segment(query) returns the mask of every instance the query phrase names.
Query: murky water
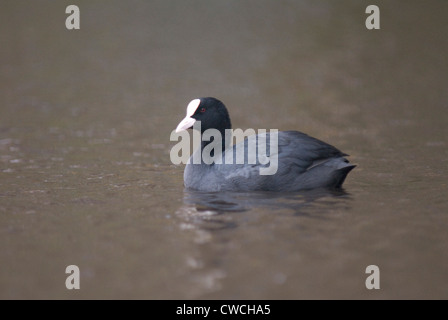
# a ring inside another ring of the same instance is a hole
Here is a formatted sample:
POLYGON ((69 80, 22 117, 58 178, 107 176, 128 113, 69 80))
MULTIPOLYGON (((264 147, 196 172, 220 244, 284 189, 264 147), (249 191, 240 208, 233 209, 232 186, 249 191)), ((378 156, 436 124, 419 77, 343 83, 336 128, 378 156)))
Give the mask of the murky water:
POLYGON ((368 31, 364 26, 368 1, 173 1, 75 1, 81 11, 81 30, 68 31, 65 27, 67 1, 2 1, 0 18, 0 298, 132 298, 153 299, 190 298, 277 299, 332 298, 448 298, 448 78, 447 1, 374 1, 381 11, 381 30, 368 31), (170 133, 184 116, 186 103, 199 96, 216 96, 228 105, 234 128, 297 129, 326 141, 351 154, 350 160, 359 165, 346 179, 344 192, 318 190, 292 194, 240 193, 200 194, 183 189, 183 167, 170 164, 170 133), (65 267, 74 264, 81 270, 81 290, 66 290, 65 267), (377 265, 380 270, 380 290, 366 290, 366 266, 377 265))

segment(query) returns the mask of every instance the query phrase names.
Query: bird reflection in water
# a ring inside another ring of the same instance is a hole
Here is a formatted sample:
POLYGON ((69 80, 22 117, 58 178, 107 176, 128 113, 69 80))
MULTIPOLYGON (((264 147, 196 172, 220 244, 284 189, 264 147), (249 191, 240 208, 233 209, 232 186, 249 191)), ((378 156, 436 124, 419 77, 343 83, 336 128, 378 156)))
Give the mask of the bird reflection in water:
POLYGON ((351 199, 349 193, 341 189, 316 189, 305 191, 287 193, 283 192, 203 192, 185 189, 184 193, 183 206, 177 213, 192 223, 204 230, 216 230, 237 228, 237 219, 234 219, 232 214, 255 210, 262 212, 282 213, 287 212, 289 216, 306 216, 310 217, 322 215, 342 206, 348 206, 348 201, 351 199))
MULTIPOLYGON (((236 254, 234 250, 242 234, 265 232, 258 223, 265 224, 277 219, 283 221, 279 225, 294 225, 290 220, 298 221, 295 217, 307 217, 320 219, 348 205, 350 197, 344 190, 336 190, 316 189, 308 191, 286 193, 274 192, 202 192, 185 189, 184 193, 183 204, 175 213, 179 221, 178 227, 183 231, 190 233, 192 243, 194 247, 193 253, 187 253, 185 265, 193 285, 195 297, 212 292, 216 292, 222 289, 222 282, 227 276, 226 262, 229 256, 236 254), (242 230, 249 225, 248 230, 242 230)), ((274 224, 274 228, 278 225, 274 224)))

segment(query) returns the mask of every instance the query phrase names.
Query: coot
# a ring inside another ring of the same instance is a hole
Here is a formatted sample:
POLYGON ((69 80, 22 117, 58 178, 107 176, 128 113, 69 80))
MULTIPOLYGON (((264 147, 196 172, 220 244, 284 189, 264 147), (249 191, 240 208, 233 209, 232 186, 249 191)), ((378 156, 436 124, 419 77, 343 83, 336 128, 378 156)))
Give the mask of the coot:
POLYGON ((292 191, 319 188, 340 188, 349 172, 355 167, 344 157, 349 155, 326 143, 297 131, 268 132, 250 136, 240 143, 232 144, 232 140, 228 139, 231 133, 231 121, 227 110, 224 104, 216 98, 205 97, 193 100, 188 104, 186 117, 177 126, 176 133, 191 128, 200 130, 202 139, 201 146, 190 158, 185 168, 184 175, 184 183, 187 188, 203 191, 292 191), (209 129, 217 129, 213 132, 220 133, 222 138, 220 142, 214 141, 219 144, 219 148, 209 148, 217 136, 208 134, 205 140, 203 134, 209 129), (211 162, 203 160, 204 151, 208 151, 210 155, 215 161, 211 162), (256 149, 251 148, 251 143, 255 143, 256 149))

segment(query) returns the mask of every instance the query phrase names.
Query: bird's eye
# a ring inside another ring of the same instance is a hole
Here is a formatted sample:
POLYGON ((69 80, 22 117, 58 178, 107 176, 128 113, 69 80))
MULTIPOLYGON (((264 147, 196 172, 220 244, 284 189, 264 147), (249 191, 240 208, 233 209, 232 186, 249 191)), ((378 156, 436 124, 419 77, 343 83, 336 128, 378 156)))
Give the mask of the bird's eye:
POLYGON ((207 110, 205 108, 201 108, 200 111, 202 113, 203 113, 207 110))

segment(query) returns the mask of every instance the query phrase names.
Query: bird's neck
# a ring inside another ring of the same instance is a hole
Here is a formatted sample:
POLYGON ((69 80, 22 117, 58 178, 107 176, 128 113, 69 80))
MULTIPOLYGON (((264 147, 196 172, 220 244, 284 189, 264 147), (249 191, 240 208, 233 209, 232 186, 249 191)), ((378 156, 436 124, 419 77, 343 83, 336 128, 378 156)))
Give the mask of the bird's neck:
MULTIPOLYGON (((232 130, 228 129, 219 129, 218 128, 221 139, 221 145, 220 143, 221 148, 221 152, 224 152, 227 147, 229 147, 232 141, 232 130)), ((207 146, 211 143, 217 143, 213 141, 216 139, 213 135, 210 137, 209 141, 202 141, 203 135, 201 132, 201 152, 207 146)), ((213 154, 210 155, 213 156, 213 154)))

